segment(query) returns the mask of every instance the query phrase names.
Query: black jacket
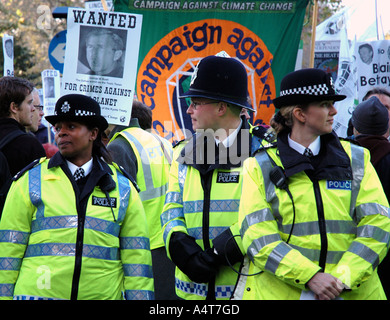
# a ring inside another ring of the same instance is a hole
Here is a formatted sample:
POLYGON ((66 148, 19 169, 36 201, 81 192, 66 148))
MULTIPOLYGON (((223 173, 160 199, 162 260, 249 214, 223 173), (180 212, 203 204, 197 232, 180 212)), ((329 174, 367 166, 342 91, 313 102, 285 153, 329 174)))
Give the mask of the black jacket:
POLYGON ((388 200, 390 203, 390 143, 385 137, 376 135, 359 135, 354 139, 362 146, 366 148, 370 151, 371 161, 381 181, 384 190, 388 200))
MULTIPOLYGON (((2 150, 4 154, 7 159, 10 171, 12 176, 13 176, 25 167, 35 160, 46 156, 45 150, 42 145, 34 136, 28 135, 23 135, 16 138, 6 146, 2 150)), ((0 118, 0 137, 3 137, 12 131, 19 130, 25 131, 25 128, 21 125, 15 120, 10 118, 0 118)))
POLYGON ((282 133, 278 135, 277 148, 278 146, 279 153, 287 178, 299 172, 304 171, 313 180, 352 180, 352 172, 350 159, 344 150, 336 134, 333 132, 321 136, 321 144, 320 153, 316 156, 309 158, 299 153, 290 147, 288 143, 287 133, 282 133))
MULTIPOLYGON (((385 137, 376 135, 359 135, 354 138, 362 146, 366 148, 370 151, 371 161, 375 169, 382 184, 385 193, 387 197, 388 201, 390 201, 390 143, 385 137)), ((390 297, 390 275, 389 271, 390 265, 390 255, 388 254, 381 263, 378 268, 378 274, 381 280, 384 289, 387 296, 390 297)))

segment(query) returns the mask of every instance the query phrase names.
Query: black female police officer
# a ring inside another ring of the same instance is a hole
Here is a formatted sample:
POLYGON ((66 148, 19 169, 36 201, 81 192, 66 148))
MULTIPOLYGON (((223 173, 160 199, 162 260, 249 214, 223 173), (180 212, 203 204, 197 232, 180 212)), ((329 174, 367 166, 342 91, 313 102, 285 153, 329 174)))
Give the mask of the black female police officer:
POLYGON ((153 299, 153 282, 150 250, 144 210, 136 189, 132 183, 116 166, 106 163, 103 158, 108 160, 106 151, 101 141, 101 134, 107 126, 107 122, 100 112, 99 104, 87 96, 72 94, 61 97, 56 103, 55 114, 45 118, 55 127, 55 138, 59 151, 49 160, 42 158, 18 175, 12 185, 5 205, 0 227, 0 260, 10 262, 0 264, 0 290, 2 299, 85 299, 153 299))

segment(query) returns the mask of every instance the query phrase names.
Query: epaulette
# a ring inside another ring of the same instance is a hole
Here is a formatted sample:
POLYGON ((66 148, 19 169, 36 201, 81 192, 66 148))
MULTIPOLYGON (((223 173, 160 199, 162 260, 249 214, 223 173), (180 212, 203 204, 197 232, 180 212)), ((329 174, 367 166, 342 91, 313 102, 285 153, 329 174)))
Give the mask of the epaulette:
POLYGON ((256 126, 252 128, 251 133, 257 137, 261 138, 261 139, 266 141, 269 143, 276 141, 276 135, 275 131, 271 128, 267 127, 269 128, 259 125, 261 126, 256 126))
POLYGON ((22 176, 28 171, 33 168, 37 166, 46 160, 46 157, 41 157, 43 158, 37 159, 35 160, 25 167, 19 171, 16 175, 12 177, 12 181, 16 181, 17 180, 22 176))
POLYGON ((251 133, 257 137, 264 139, 264 135, 266 134, 267 130, 268 129, 262 126, 255 126, 253 127, 252 128, 251 133))
POLYGON ((123 166, 121 166, 114 162, 112 162, 112 165, 123 174, 126 178, 130 180, 137 191, 139 194, 140 190, 136 182, 132 176, 125 170, 123 166))

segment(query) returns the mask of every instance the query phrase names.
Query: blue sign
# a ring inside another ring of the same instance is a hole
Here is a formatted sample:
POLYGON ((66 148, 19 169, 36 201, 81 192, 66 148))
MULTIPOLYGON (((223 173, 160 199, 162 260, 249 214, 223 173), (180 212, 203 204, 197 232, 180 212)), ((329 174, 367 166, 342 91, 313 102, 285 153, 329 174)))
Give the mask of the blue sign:
POLYGON ((58 70, 61 74, 63 73, 64 63, 65 54, 66 42, 66 37, 67 31, 65 30, 56 34, 51 41, 49 45, 48 52, 49 60, 54 69, 58 70))

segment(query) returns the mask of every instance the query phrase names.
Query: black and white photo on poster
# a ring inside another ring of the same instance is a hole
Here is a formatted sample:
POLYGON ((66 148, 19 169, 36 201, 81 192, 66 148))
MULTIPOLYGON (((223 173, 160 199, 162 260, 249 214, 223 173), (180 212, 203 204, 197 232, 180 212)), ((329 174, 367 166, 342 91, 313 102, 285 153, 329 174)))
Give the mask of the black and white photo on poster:
POLYGON ((98 102, 101 106, 102 114, 110 124, 127 125, 130 120, 132 103, 134 96, 142 22, 142 15, 96 10, 88 10, 80 8, 68 8, 67 37, 65 56, 64 70, 61 87, 61 95, 73 93, 88 95, 98 102))
POLYGON ((357 77, 358 93, 358 99, 360 103, 367 91, 372 89, 375 87, 381 87, 390 90, 390 40, 378 40, 380 41, 358 42, 355 47, 357 77))
POLYGON ((42 84, 42 89, 43 103, 45 112, 45 116, 53 114, 56 101, 60 98, 60 72, 57 70, 50 69, 46 69, 41 72, 42 84))
POLYGON ((124 62, 126 50, 127 30, 119 30, 112 28, 99 28, 87 26, 80 26, 80 33, 78 58, 77 73, 92 75, 98 75, 121 78, 123 77, 124 66, 124 62))
POLYGON ((2 42, 3 46, 3 55, 4 61, 3 76, 14 76, 14 43, 13 36, 7 35, 8 34, 3 34, 2 42))

